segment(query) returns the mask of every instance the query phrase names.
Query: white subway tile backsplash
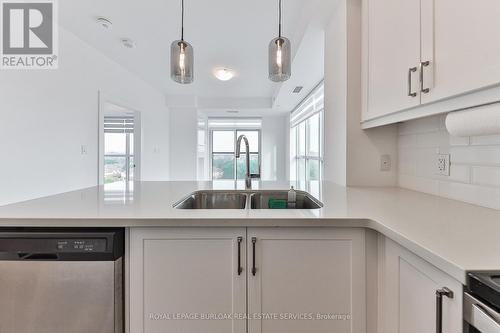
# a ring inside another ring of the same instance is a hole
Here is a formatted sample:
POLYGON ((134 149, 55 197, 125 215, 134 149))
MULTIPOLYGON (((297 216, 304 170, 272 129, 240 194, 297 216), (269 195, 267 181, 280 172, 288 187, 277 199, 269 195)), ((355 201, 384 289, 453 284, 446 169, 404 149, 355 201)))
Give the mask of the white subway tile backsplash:
POLYGON ((500 145, 500 135, 491 135, 487 136, 477 136, 471 137, 471 145, 500 145))
POLYGON ((416 145, 419 147, 437 147, 448 146, 449 141, 447 136, 441 131, 437 131, 435 132, 431 132, 419 134, 416 135, 416 145))
POLYGON ((398 171, 400 174, 411 175, 415 175, 416 173, 417 160, 416 156, 411 149, 400 149, 398 153, 398 171))
POLYGON ((467 183, 469 183, 471 178, 471 167, 466 165, 452 164, 451 163, 450 170, 450 175, 449 177, 441 176, 440 179, 444 180, 460 182, 467 183))
POLYGON ((416 135, 412 134, 410 135, 401 135, 400 134, 398 143, 399 147, 413 147, 416 145, 417 139, 416 135))
MULTIPOLYGON (((452 146, 465 146, 469 145, 470 141, 470 138, 468 137, 458 137, 449 135, 449 144, 452 146)), ((447 132, 446 133, 447 135, 447 132)))
POLYGON ((473 166, 472 169, 472 183, 474 184, 486 186, 496 186, 500 187, 500 167, 493 167, 477 166, 473 166))
POLYGON ((500 146, 468 146, 466 147, 454 147, 450 149, 451 159, 453 163, 467 164, 476 165, 489 165, 496 164, 500 165, 500 146))
POLYGON ((437 175, 437 159, 438 151, 434 148, 420 148, 416 150, 417 160, 417 169, 416 175, 420 177, 433 178, 437 175))
POLYGON ((451 182, 439 182, 439 195, 445 197, 487 207, 495 209, 500 209, 500 188, 496 188, 451 182))
POLYGON ((439 195, 439 181, 437 180, 413 176, 409 175, 399 175, 398 180, 399 187, 410 189, 416 191, 422 192, 435 195, 439 195))
POLYGON ((477 137, 454 137, 448 134, 445 128, 445 116, 441 115, 411 121, 400 124, 399 129, 399 154, 398 158, 399 186, 405 188, 446 197, 500 210, 500 135, 496 135, 477 137), (449 176, 437 175, 437 154, 449 154, 451 163, 449 176))
POLYGON ((418 119, 408 122, 404 122, 399 125, 399 135, 409 134, 422 133, 436 131, 440 130, 440 117, 427 117, 425 118, 418 119))

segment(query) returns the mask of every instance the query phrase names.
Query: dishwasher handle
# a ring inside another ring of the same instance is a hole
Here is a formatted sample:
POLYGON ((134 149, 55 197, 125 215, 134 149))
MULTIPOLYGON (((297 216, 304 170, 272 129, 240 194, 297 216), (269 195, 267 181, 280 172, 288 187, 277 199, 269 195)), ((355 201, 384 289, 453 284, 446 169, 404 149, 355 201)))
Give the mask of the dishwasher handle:
POLYGON ((472 326, 482 333, 500 333, 500 313, 494 309, 487 305, 478 298, 474 296, 467 292, 464 292, 463 306, 463 310, 464 320, 472 326))
POLYGON ((22 260, 29 260, 33 261, 38 260, 42 261, 53 260, 58 260, 59 258, 58 254, 56 253, 18 253, 19 259, 22 260))
POLYGON ((483 333, 500 333, 500 323, 481 306, 477 304, 472 304, 472 318, 474 322, 474 327, 483 333))

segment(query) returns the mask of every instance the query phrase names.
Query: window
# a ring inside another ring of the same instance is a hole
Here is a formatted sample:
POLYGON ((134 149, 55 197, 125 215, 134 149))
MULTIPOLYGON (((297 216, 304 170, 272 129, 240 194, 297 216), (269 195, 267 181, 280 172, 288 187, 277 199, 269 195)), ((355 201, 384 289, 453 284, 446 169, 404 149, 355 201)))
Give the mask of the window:
POLYGON ((207 119, 200 116, 198 117, 197 150, 197 180, 209 180, 209 155, 208 142, 207 119))
POLYGON ((259 173, 261 159, 260 152, 260 145, 261 135, 260 126, 261 122, 260 119, 256 120, 249 120, 209 119, 209 123, 211 144, 211 172, 213 180, 228 180, 245 179, 246 173, 246 147, 243 141, 241 148, 241 155, 239 159, 235 158, 237 138, 241 135, 245 135, 249 141, 250 153, 250 173, 259 173))
POLYGON ((323 177, 323 130, 324 88, 323 83, 321 83, 297 106, 291 114, 290 145, 290 166, 291 170, 290 174, 292 179, 300 182, 315 181, 320 181, 323 177))
POLYGON ((134 179, 134 169, 135 165, 134 158, 134 116, 104 116, 104 183, 107 184, 119 181, 130 181, 134 179))

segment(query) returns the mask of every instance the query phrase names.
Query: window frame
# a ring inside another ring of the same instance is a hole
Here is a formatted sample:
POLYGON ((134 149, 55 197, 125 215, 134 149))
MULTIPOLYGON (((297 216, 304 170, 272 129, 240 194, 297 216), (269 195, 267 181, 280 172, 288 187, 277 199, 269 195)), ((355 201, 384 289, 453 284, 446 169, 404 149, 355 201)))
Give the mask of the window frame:
POLYGON ((319 169, 319 175, 318 180, 322 180, 324 172, 323 168, 324 166, 324 137, 323 133, 324 125, 323 118, 324 120, 324 108, 319 111, 315 113, 304 119, 293 127, 291 129, 292 131, 296 131, 295 136, 295 147, 296 147, 294 156, 295 160, 295 165, 296 181, 308 181, 310 180, 307 172, 308 162, 312 160, 319 161, 320 166, 319 169), (319 127, 318 134, 319 150, 318 155, 309 155, 309 129, 308 122, 314 115, 319 115, 319 127), (298 152, 299 148, 300 136, 298 135, 299 127, 303 122, 305 129, 305 154, 300 155, 298 152), (300 174, 298 164, 300 160, 305 160, 304 178, 300 178, 299 175, 300 174))
POLYGON ((232 181, 238 180, 237 168, 236 149, 237 149, 236 145, 238 136, 238 132, 258 132, 258 152, 252 151, 249 152, 250 155, 258 154, 258 164, 259 174, 261 169, 262 153, 262 130, 255 128, 247 128, 240 127, 236 128, 209 128, 209 153, 210 159, 209 168, 210 180, 234 180, 232 181), (213 167, 214 155, 226 155, 234 157, 233 170, 234 175, 233 179, 213 179, 213 167), (234 152, 218 152, 213 150, 213 132, 233 132, 234 148, 234 152))
MULTIPOLYGON (((292 116, 294 111, 298 111, 300 116, 300 107, 311 98, 313 98, 314 109, 315 107, 314 96, 323 88, 323 102, 320 107, 309 114, 298 122, 292 122, 292 117, 291 115, 290 130, 291 132, 290 137, 295 136, 295 152, 290 151, 291 154, 290 161, 294 166, 295 179, 299 183, 304 181, 307 187, 309 182, 308 165, 311 161, 319 161, 319 170, 318 181, 322 181, 324 176, 324 148, 325 144, 324 135, 324 83, 322 80, 297 106, 291 113, 292 116), (319 124, 318 135, 319 151, 317 156, 309 154, 309 123, 310 119, 318 114, 319 117, 319 124), (305 130, 304 137, 305 135, 304 143, 305 147, 304 154, 299 154, 300 148, 300 144, 299 127, 304 123, 305 130), (301 174, 299 165, 304 160, 304 170, 302 176, 301 174), (291 131, 295 131, 293 135, 291 131)), ((291 174, 293 170, 290 170, 291 174)))

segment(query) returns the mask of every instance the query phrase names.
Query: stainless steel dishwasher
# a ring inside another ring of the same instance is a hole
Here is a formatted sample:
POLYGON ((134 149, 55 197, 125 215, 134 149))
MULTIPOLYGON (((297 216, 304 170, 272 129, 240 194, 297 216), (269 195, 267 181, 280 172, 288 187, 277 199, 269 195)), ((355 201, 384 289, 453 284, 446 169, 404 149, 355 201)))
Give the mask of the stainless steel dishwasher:
POLYGON ((120 229, 72 229, 17 228, 13 229, 0 229, 0 333, 120 333, 124 332, 123 317, 123 273, 124 231, 120 229))

